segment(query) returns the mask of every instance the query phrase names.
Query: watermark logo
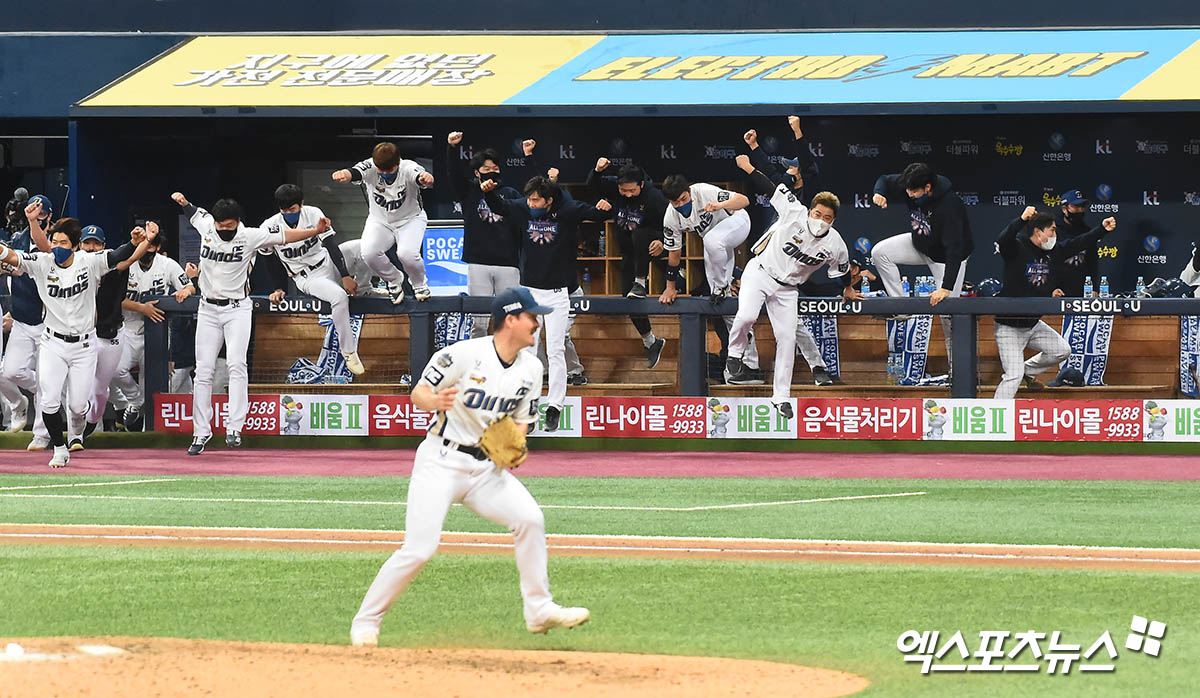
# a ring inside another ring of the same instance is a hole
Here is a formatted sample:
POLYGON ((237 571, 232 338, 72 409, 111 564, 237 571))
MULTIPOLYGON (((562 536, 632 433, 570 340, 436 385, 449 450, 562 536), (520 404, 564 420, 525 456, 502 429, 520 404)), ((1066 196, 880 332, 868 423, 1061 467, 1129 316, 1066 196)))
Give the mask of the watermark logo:
POLYGON ((1150 621, 1145 617, 1134 615, 1131 622, 1131 631, 1125 642, 1125 648, 1135 652, 1139 651, 1150 656, 1158 657, 1161 650, 1161 643, 1165 635, 1167 627, 1164 621, 1150 621))

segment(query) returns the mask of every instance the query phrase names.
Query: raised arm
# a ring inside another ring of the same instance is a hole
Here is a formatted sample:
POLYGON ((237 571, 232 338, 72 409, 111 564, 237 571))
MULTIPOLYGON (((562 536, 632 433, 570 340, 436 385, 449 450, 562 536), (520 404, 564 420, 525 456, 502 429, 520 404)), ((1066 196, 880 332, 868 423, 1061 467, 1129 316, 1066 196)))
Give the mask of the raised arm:
POLYGON ((50 252, 51 248, 46 231, 42 227, 38 217, 41 213, 43 208, 40 201, 36 200, 27 205, 25 212, 29 225, 32 239, 38 250, 45 252, 50 252))
POLYGON ((1079 252, 1084 250, 1101 239, 1116 228, 1116 220, 1113 216, 1103 220, 1100 225, 1086 233, 1075 237, 1065 243, 1063 252, 1065 257, 1069 257, 1079 252))

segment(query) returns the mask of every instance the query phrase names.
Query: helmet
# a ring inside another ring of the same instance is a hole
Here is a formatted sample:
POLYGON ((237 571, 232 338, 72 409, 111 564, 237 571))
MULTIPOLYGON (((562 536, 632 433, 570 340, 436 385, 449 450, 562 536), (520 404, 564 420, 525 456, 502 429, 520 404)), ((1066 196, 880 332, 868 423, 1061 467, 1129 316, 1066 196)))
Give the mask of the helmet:
POLYGON ((1192 288, 1180 279, 1176 278, 1168 279, 1156 278, 1146 286, 1143 293, 1143 297, 1160 298, 1180 298, 1192 296, 1193 292, 1192 288))
POLYGON ((975 287, 975 295, 978 297, 993 297, 998 295, 1002 288, 1001 282, 994 278, 988 278, 979 282, 975 287))

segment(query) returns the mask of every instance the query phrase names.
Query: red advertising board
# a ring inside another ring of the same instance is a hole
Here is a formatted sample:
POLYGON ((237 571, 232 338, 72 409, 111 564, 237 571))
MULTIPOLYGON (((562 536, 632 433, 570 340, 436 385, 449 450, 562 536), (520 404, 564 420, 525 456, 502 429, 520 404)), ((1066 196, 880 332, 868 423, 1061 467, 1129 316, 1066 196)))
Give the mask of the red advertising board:
POLYGON ((705 397, 582 397, 583 422, 581 436, 588 437, 705 438, 706 432, 705 397))
MULTIPOLYGON (((193 433, 192 414, 193 396, 189 394, 157 394, 155 404, 155 430, 170 433, 193 433)), ((280 434, 280 395, 250 395, 247 417, 242 433, 247 435, 260 434, 280 434)), ((215 434, 225 434, 228 412, 228 398, 226 394, 212 396, 213 412, 212 429, 215 434)))
POLYGON ((1137 400, 1015 400, 1015 440, 1021 441, 1142 441, 1142 417, 1143 401, 1137 400))
POLYGON ((434 413, 424 411, 413 406, 410 396, 390 395, 371 395, 369 403, 369 432, 371 436, 409 436, 424 435, 434 417, 434 413))
POLYGON ((834 398, 798 399, 797 428, 798 438, 835 439, 922 439, 921 399, 834 398))

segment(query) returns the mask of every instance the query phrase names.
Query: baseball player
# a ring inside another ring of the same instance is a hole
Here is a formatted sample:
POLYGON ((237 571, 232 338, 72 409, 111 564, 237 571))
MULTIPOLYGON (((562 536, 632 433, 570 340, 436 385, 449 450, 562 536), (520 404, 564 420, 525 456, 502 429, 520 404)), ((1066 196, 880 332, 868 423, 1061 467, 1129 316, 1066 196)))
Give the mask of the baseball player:
MULTIPOLYGON (((51 226, 48 237, 34 217, 40 212, 41 203, 31 201, 26 213, 31 216, 31 233, 39 251, 19 254, 5 247, 0 247, 0 261, 17 267, 36 281, 45 309, 45 327, 39 352, 38 373, 41 409, 54 451, 49 466, 56 468, 68 465, 69 452, 63 432, 67 427, 60 413, 64 385, 67 389, 67 423, 83 425, 96 370, 96 298, 101 278, 122 261, 142 255, 147 247, 145 240, 136 248, 128 243, 115 250, 97 253, 78 251, 82 229, 74 218, 61 219, 51 226)), ((146 233, 146 239, 153 239, 153 233, 146 233)))
MULTIPOLYGON (((357 283, 347 270, 343 256, 335 241, 335 232, 331 229, 319 236, 259 250, 260 254, 275 256, 300 292, 330 303, 332 320, 347 367, 354 375, 363 375, 365 369, 357 353, 357 339, 350 326, 349 295, 357 291, 357 283)), ((325 216, 319 208, 303 204, 303 191, 295 184, 282 184, 275 190, 275 202, 280 212, 263 222, 261 229, 274 233, 287 228, 313 228, 325 216)), ((278 287, 270 296, 271 302, 280 303, 286 295, 286 280, 277 278, 278 287)))
POLYGON ((388 283, 393 302, 397 304, 403 301, 402 276, 388 261, 385 253, 393 243, 397 245, 399 259, 412 284, 414 296, 418 301, 428 300, 432 295, 428 285, 421 251, 428 219, 423 207, 420 190, 431 188, 435 178, 416 162, 401 159, 397 147, 391 143, 384 142, 376 145, 371 158, 362 161, 350 168, 336 171, 332 176, 334 181, 343 183, 354 182, 363 186, 367 194, 369 213, 362 234, 362 254, 368 265, 388 283))
POLYGON ((535 421, 541 388, 540 363, 525 348, 533 346, 539 330, 539 315, 551 312, 551 307, 538 304, 531 289, 515 287, 497 293, 492 306, 493 336, 464 340, 446 347, 433 356, 412 391, 412 401, 418 408, 438 414, 417 451, 408 491, 404 545, 385 562, 370 587, 351 625, 351 642, 356 646, 376 646, 383 615, 436 551, 445 517, 452 503, 459 502, 486 518, 513 531, 526 628, 533 633, 544 633, 555 627, 572 628, 589 620, 589 609, 564 607, 554 603, 549 588, 544 516, 533 497, 508 469, 498 468, 478 447, 486 427, 509 415, 523 433, 535 421))
POLYGON ((479 184, 489 207, 510 219, 522 235, 521 275, 523 285, 530 287, 538 303, 552 308, 546 320, 549 385, 545 421, 546 431, 557 431, 566 394, 567 374, 565 355, 565 340, 568 330, 570 306, 569 291, 578 285, 576 262, 580 224, 584 221, 602 221, 612 216, 611 205, 603 199, 594 207, 585 203, 566 199, 561 189, 546 177, 534 176, 524 186, 525 201, 504 199, 495 191, 497 183, 488 179, 479 184))
MULTIPOLYGON (((142 260, 131 258, 118 263, 115 268, 101 278, 96 296, 96 351, 97 357, 90 402, 81 436, 71 436, 67 444, 70 452, 84 449, 83 439, 95 431, 103 417, 115 376, 120 366, 124 351, 122 326, 123 322, 122 304, 129 280, 129 268, 142 260)), ((105 251, 104 231, 98 226, 90 225, 82 229, 80 247, 82 251, 94 253, 105 251)), ((145 249, 149 249, 150 244, 157 244, 158 225, 154 222, 148 221, 145 228, 155 233, 145 249)), ((137 228, 131 238, 131 244, 139 245, 142 241, 141 229, 137 228)), ((141 258, 154 256, 148 253, 141 258)), ((69 428, 71 434, 79 433, 69 428)))
MULTIPOLYGON (((366 262, 361 253, 362 241, 357 239, 343 242, 338 246, 344 260, 347 271, 355 283, 355 290, 352 295, 360 297, 374 295, 377 291, 374 286, 374 281, 378 278, 375 272, 366 262)), ((395 269, 400 272, 403 279, 402 266, 396 254, 396 247, 394 243, 386 252, 387 257, 395 269)), ((385 292, 379 290, 382 295, 389 295, 385 292)))
MULTIPOLYGON (((11 324, 7 348, 0 369, 0 396, 6 404, 10 416, 9 431, 17 433, 26 427, 31 406, 33 414, 33 437, 27 447, 28 451, 42 451, 50 448, 50 438, 42 417, 38 387, 37 366, 43 331, 43 305, 35 280, 12 266, 5 266, 4 270, 10 275, 11 310, 6 318, 11 324), (33 395, 33 404, 21 394, 23 390, 33 395)), ((19 254, 38 250, 32 238, 31 230, 28 226, 10 239, 9 246, 19 254)), ((40 205, 36 214, 39 225, 44 228, 49 226, 53 213, 49 199, 40 193, 29 200, 40 205)))
POLYGON ((143 257, 131 267, 122 303, 123 323, 121 332, 122 356, 113 382, 127 402, 122 421, 127 430, 132 430, 140 415, 143 396, 140 380, 133 377, 133 369, 143 367, 145 319, 158 324, 164 321, 164 312, 157 308, 157 301, 150 299, 180 291, 191 285, 191 281, 177 261, 160 252, 165 241, 161 230, 143 257))
MULTIPOLYGON (((324 233, 331 226, 328 218, 322 218, 310 229, 282 229, 275 232, 243 226, 241 205, 231 199, 221 199, 214 204, 212 213, 191 204, 182 193, 176 192, 171 196, 190 216, 191 225, 200 233, 201 240, 198 282, 201 298, 197 315, 196 346, 196 363, 193 398, 193 441, 188 450, 188 455, 200 455, 211 436, 212 390, 215 364, 221 345, 225 344, 230 377, 226 445, 232 447, 241 446, 241 432, 248 411, 248 388, 247 355, 252 319, 252 305, 248 298, 249 276, 258 249, 292 243, 324 233)), ((196 284, 190 284, 174 295, 181 302, 195 292, 196 284)))
POLYGON ((789 399, 796 338, 798 287, 823 266, 828 266, 828 276, 846 284, 843 294, 848 301, 862 296, 849 285, 849 254, 839 232, 833 226, 840 203, 836 196, 824 191, 814 196, 810 207, 806 207, 786 184, 775 184, 762 173, 756 171, 753 175, 758 189, 773 188, 772 203, 779 217, 773 226, 756 244, 752 250, 757 255, 747 266, 742 276, 738 300, 738 309, 730 331, 729 355, 726 371, 731 383, 748 372, 740 358, 746 350, 748 333, 765 303, 776 340, 776 352, 772 401, 783 416, 790 419, 794 416, 789 399))

